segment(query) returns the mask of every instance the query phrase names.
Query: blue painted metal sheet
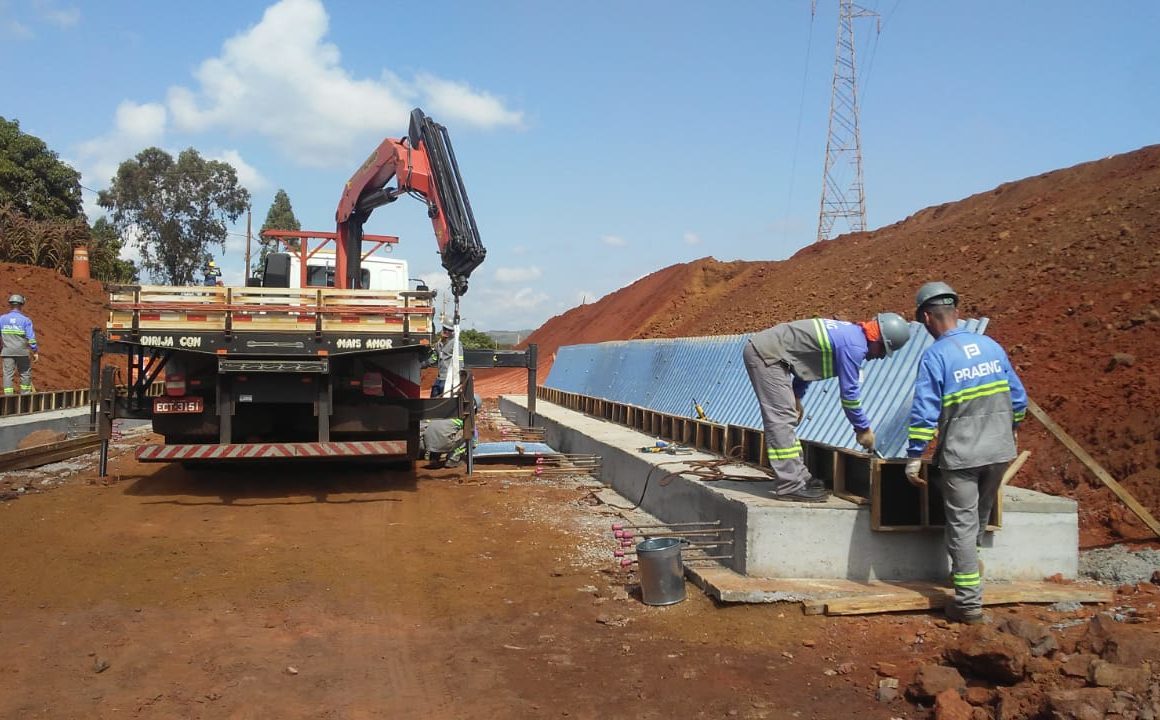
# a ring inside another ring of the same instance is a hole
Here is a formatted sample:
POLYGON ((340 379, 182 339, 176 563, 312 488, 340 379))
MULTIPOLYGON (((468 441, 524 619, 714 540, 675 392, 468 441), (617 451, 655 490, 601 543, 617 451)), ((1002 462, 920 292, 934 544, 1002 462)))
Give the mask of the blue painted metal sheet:
MULTIPOLYGON (((742 351, 749 335, 733 335, 689 338, 625 341, 560 347, 544 386, 630 404, 680 416, 694 417, 693 399, 699 402, 714 422, 761 429, 760 411, 742 362, 742 351)), ((863 407, 877 436, 878 448, 888 459, 905 457, 906 433, 918 360, 933 340, 921 325, 911 322, 911 340, 888 359, 868 361, 863 368, 863 407)), ((853 431, 840 406, 838 381, 834 379, 810 383, 803 399, 805 418, 797 430, 800 439, 852 450, 858 450, 853 431)), ((985 333, 988 320, 964 320, 959 324, 974 332, 985 333)))
POLYGON ((505 457, 518 457, 524 455, 556 455, 560 453, 545 443, 531 442, 523 442, 499 441, 497 442, 486 442, 478 443, 473 450, 473 456, 477 459, 481 459, 505 457), (517 445, 523 449, 523 453, 518 452, 517 445))

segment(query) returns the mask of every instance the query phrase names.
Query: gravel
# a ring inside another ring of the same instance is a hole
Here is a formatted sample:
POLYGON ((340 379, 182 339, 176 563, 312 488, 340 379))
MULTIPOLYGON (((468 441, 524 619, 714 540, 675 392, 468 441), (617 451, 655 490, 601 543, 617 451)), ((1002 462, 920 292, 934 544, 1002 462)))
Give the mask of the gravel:
POLYGON ((1130 584, 1150 581, 1155 571, 1160 570, 1160 551, 1148 549, 1130 551, 1122 545, 1080 552, 1079 571, 1081 575, 1109 584, 1130 584))

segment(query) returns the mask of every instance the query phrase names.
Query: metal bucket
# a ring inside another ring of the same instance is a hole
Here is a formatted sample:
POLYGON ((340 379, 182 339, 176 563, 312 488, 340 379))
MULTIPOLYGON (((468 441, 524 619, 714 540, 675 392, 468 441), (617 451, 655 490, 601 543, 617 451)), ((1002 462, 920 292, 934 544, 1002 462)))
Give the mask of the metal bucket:
POLYGON ((685 541, 680 538, 662 537, 649 539, 641 542, 636 546, 642 599, 645 604, 659 606, 674 604, 683 601, 686 595, 681 554, 681 548, 685 541))

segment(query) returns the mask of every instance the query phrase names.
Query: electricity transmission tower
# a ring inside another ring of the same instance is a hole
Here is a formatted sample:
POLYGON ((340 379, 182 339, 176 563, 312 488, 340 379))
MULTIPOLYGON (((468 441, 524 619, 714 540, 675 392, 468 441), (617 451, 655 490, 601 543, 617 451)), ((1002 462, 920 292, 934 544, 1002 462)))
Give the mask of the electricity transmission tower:
POLYGON ((839 0, 840 9, 838 25, 823 187, 821 199, 817 240, 829 240, 837 219, 845 218, 852 232, 864 231, 866 227, 866 207, 863 182, 854 33, 854 19, 864 17, 879 18, 878 13, 861 7, 852 0, 839 0))

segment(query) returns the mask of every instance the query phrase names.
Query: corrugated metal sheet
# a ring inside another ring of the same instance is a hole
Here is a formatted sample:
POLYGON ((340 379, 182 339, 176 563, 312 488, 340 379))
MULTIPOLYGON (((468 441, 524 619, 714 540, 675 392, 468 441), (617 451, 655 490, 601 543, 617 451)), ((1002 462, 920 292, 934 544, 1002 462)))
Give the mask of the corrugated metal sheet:
MULTIPOLYGON (((705 337, 611 342, 561 347, 544 385, 555 389, 597 397, 677 415, 694 417, 693 400, 698 400, 714 422, 761 429, 760 412, 740 356, 748 335, 705 337)), ((864 364, 863 405, 877 436, 879 449, 885 457, 905 457, 906 430, 919 357, 934 341, 920 324, 911 322, 911 338, 907 345, 887 359, 864 364)), ((840 406, 837 379, 810 383, 803 401, 807 416, 797 430, 800 438, 810 441, 853 450, 858 449, 852 429, 840 406)), ((974 332, 985 333, 987 323, 985 319, 961 321, 960 325, 974 332)))

